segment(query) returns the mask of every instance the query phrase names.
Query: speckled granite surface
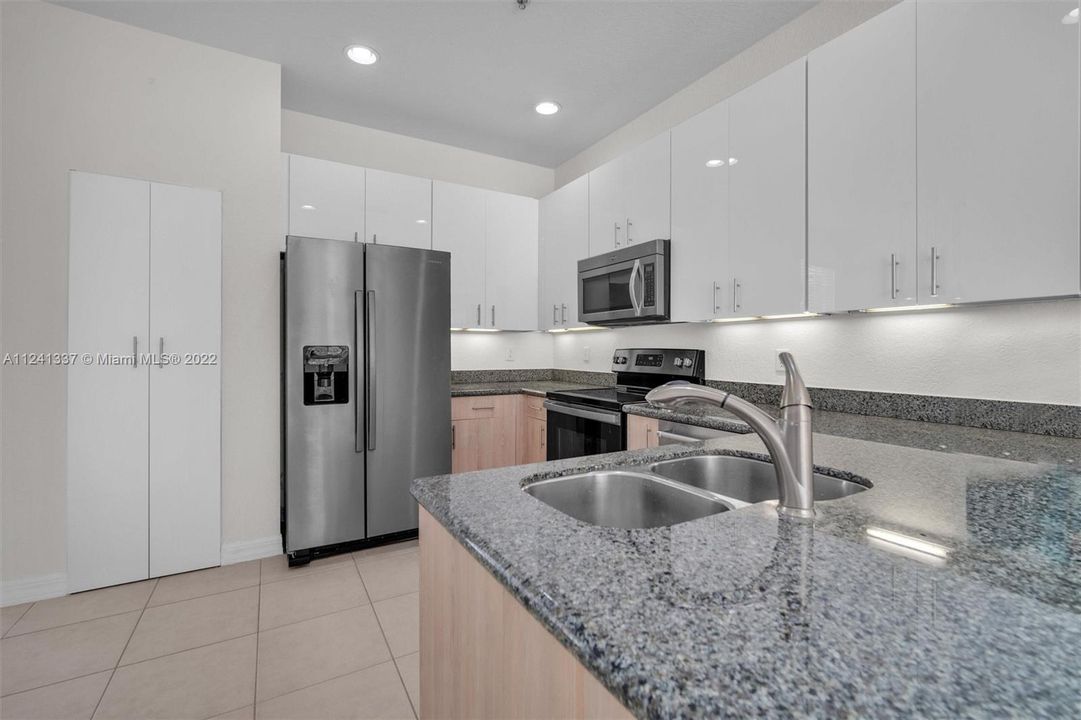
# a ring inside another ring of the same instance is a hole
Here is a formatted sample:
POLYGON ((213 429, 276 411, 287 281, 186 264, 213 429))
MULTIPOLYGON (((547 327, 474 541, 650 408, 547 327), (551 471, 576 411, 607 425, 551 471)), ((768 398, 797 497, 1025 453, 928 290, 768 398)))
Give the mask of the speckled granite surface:
MULTIPOLYGON (((564 472, 703 452, 678 446, 417 480, 412 484, 415 497, 638 717, 1076 717, 1081 706, 1081 476, 1062 468, 815 435, 816 463, 863 475, 876 485, 869 491, 819 505, 814 524, 782 522, 771 505, 763 504, 665 528, 625 531, 581 524, 521 491, 522 483, 564 472), (865 534, 870 525, 929 540, 950 548, 945 562, 875 541, 865 534)), ((762 452, 757 435, 710 440, 705 451, 762 452)))
MULTIPOLYGON (((951 453, 955 452, 1006 458, 1028 462, 1044 462, 1076 467, 1081 471, 1081 439, 977 428, 955 425, 816 410, 814 414, 814 429, 818 433, 951 453)), ((686 407, 677 412, 656 408, 643 403, 624 406, 624 413, 669 420, 721 430, 731 431, 736 418, 725 411, 710 407, 686 407)), ((776 405, 761 404, 762 409, 776 417, 776 405)))
POLYGON ((512 394, 524 393, 544 396, 548 392, 578 389, 595 386, 578 384, 551 380, 517 380, 504 382, 460 383, 451 384, 451 397, 459 397, 512 394))

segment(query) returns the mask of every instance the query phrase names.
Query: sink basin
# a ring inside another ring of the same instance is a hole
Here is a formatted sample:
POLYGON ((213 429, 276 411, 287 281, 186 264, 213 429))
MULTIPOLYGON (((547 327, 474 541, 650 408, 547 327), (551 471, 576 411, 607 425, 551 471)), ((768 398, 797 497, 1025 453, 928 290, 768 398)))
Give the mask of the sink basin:
POLYGON ((594 472, 539 481, 525 486, 524 491, 559 511, 581 521, 595 525, 620 528, 647 528, 668 526, 731 510, 730 505, 687 486, 683 486, 665 479, 638 472, 616 470, 594 472))
MULTIPOLYGON (((648 468, 651 472, 666 478, 746 503, 755 503, 778 499, 779 495, 774 467, 771 463, 755 459, 726 455, 690 456, 689 457, 655 463, 648 468)), ((863 484, 815 472, 814 479, 814 500, 819 501, 828 501, 854 494, 869 489, 863 484)))

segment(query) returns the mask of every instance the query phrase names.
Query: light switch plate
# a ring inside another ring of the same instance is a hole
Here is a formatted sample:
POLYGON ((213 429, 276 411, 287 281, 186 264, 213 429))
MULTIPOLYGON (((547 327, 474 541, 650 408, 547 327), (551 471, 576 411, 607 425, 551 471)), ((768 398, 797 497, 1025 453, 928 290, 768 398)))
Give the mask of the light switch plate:
POLYGON ((514 354, 513 347, 506 347, 505 360, 508 362, 513 362, 514 358, 514 354))
POLYGON ((590 362, 591 354, 591 348, 588 346, 583 346, 583 362, 588 363, 590 362))

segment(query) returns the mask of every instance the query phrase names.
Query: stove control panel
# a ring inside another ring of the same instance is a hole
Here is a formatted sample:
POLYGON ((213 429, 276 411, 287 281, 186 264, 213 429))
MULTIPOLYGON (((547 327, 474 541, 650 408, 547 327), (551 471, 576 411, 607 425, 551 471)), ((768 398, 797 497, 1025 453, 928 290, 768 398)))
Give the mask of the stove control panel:
POLYGON ((666 375, 701 381, 704 377, 704 365, 705 351, 694 349, 668 349, 644 348, 642 349, 619 349, 614 352, 612 359, 612 371, 618 373, 637 373, 655 375, 666 375))

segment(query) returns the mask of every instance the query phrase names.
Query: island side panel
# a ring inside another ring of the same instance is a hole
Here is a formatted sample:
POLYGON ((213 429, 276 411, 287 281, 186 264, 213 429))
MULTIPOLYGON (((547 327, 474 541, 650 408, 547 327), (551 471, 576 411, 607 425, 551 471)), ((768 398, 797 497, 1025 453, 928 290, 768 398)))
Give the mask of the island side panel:
POLYGON ((583 720, 632 717, 628 710, 597 681, 527 610, 424 509, 420 509, 421 594, 420 598, 421 674, 420 718, 579 718, 583 720))

